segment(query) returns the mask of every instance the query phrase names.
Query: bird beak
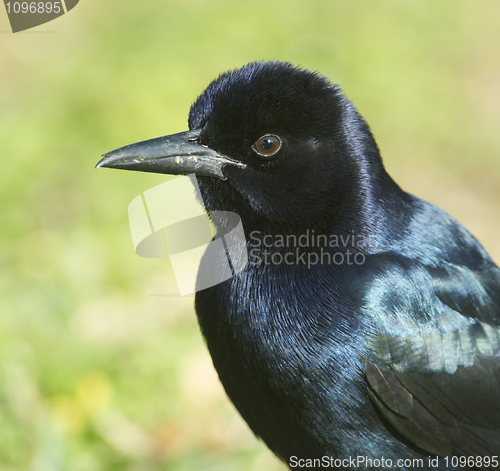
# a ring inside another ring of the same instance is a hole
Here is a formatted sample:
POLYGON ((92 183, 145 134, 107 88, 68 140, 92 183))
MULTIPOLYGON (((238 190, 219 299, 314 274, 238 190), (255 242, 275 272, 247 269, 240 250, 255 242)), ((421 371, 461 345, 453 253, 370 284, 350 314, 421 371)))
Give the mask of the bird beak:
POLYGON ((106 153, 96 166, 96 168, 104 167, 158 173, 180 175, 195 174, 199 176, 209 176, 227 180, 222 171, 225 165, 233 165, 243 168, 247 167, 244 164, 221 154, 210 148, 199 144, 200 130, 190 130, 184 132, 135 143, 106 153))

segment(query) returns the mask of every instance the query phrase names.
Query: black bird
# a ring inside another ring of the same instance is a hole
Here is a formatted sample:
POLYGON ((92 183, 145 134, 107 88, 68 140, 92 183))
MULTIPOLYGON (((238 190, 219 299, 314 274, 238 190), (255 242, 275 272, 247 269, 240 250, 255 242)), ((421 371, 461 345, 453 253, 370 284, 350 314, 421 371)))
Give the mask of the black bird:
MULTIPOLYGON (((500 271, 480 244, 461 224, 436 206, 403 191, 384 170, 378 147, 366 123, 340 89, 321 76, 283 62, 254 62, 221 75, 207 87, 191 107, 187 132, 141 142, 107 153, 97 166, 170 174, 196 174, 207 211, 233 211, 242 218, 250 261, 240 273, 220 284, 197 292, 195 305, 199 323, 224 389, 250 427, 289 468, 326 465, 339 469, 410 469, 497 468, 500 452, 500 271)), ((218 230, 224 230, 225 221, 220 219, 218 230)), ((203 260, 216 267, 218 260, 203 260)))

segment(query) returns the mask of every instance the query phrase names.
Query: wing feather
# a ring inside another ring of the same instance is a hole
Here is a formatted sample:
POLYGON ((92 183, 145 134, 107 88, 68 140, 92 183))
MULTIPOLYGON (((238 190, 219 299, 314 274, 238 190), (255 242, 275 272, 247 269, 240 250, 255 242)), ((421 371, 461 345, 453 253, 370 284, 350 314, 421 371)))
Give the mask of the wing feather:
POLYGON ((404 437, 424 451, 438 455, 475 456, 500 456, 500 270, 491 262, 486 261, 472 269, 443 262, 438 268, 425 265, 421 262, 387 253, 373 260, 363 292, 365 313, 379 332, 369 343, 373 355, 363 361, 369 396, 382 416, 404 437))

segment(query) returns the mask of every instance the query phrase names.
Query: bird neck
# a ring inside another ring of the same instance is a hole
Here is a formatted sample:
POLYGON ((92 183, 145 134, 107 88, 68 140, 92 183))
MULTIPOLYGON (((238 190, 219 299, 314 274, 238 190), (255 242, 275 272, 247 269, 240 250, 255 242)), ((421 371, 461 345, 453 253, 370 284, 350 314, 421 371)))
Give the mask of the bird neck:
POLYGON ((372 254, 388 242, 386 228, 390 221, 394 225, 410 209, 411 199, 384 171, 380 180, 368 187, 360 178, 358 186, 354 186, 340 200, 336 199, 313 217, 299 213, 294 217, 284 220, 268 219, 264 217, 257 217, 253 212, 241 212, 240 216, 248 248, 256 253, 262 250, 273 253, 287 253, 291 248, 301 253, 345 252, 350 249, 372 254))

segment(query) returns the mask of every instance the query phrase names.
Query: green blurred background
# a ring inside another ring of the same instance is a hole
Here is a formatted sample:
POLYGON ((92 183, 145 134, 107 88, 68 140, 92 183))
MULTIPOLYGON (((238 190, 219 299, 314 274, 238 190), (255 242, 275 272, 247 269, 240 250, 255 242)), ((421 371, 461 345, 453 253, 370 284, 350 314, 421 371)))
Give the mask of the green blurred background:
POLYGON ((1 471, 222 470, 276 471, 285 469, 251 433, 225 397, 198 332, 192 298, 160 297, 151 294, 173 291, 173 274, 166 260, 142 259, 134 253, 129 230, 127 208, 130 201, 142 192, 166 180, 166 176, 93 169, 101 153, 132 142, 184 130, 190 104, 211 80, 224 71, 258 59, 283 59, 326 74, 339 83, 371 125, 389 171, 404 188, 439 205, 463 222, 499 262, 500 256, 500 3, 496 0, 389 1, 277 0, 238 2, 223 0, 98 2, 82 0, 76 8, 59 19, 23 33, 11 34, 6 13, 0 13, 0 236, 0 467, 1 471))

